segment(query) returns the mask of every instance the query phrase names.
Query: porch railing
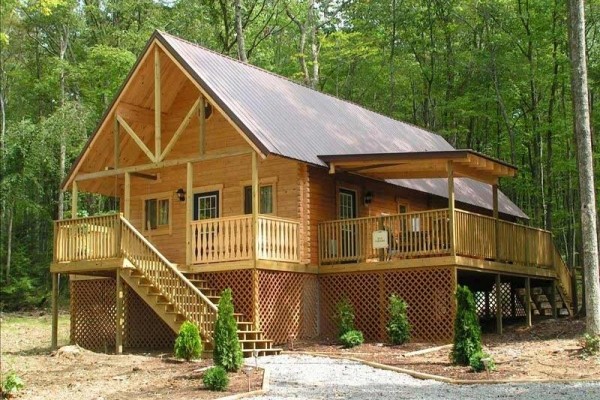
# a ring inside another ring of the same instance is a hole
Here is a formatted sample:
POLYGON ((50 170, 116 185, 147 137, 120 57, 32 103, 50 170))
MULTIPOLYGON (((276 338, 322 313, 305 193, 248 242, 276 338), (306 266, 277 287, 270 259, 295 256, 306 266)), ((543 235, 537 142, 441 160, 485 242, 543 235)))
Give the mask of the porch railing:
MULTIPOLYGON (((192 263, 197 264, 249 260, 254 257, 254 247, 252 221, 251 215, 238 216, 194 221, 190 227, 192 241, 191 245, 192 263)), ((258 220, 258 230, 257 239, 258 259, 275 261, 292 262, 299 262, 299 221, 263 215, 259 215, 258 220)))
POLYGON ((121 257, 120 230, 120 219, 118 214, 90 217, 67 220, 56 221, 54 225, 54 262, 62 262, 88 260, 97 260, 121 257))

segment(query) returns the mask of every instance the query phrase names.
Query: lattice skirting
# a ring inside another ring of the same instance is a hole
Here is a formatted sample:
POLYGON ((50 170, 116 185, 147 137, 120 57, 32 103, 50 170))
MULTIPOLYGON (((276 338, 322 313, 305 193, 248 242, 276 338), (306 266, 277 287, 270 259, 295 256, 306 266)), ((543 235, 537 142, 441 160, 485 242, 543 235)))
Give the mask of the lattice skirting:
POLYGON ((277 343, 287 342, 291 336, 298 338, 312 338, 318 335, 317 319, 318 315, 318 280, 317 275, 288 272, 259 270, 258 274, 259 296, 259 308, 260 328, 264 330, 266 337, 277 343))
POLYGON ((356 327, 362 331, 367 340, 386 341, 387 337, 385 326, 389 317, 389 296, 393 293, 403 298, 408 304, 408 317, 412 327, 412 338, 417 340, 436 341, 447 341, 453 337, 453 323, 455 312, 454 290, 456 286, 455 269, 450 267, 446 268, 439 267, 423 269, 323 275, 319 277, 320 285, 320 325, 322 337, 333 338, 338 335, 334 319, 338 302, 345 297, 354 305, 356 327))
MULTIPOLYGON (((92 350, 113 351, 115 347, 116 325, 116 284, 115 279, 105 278, 101 279, 79 280, 71 280, 71 342, 92 350)), ((175 335, 171 330, 146 304, 137 294, 126 285, 124 285, 124 313, 123 344, 126 348, 149 349, 172 349, 174 343, 175 335)))
MULTIPOLYGON (((519 297, 515 285, 510 282, 502 282, 500 286, 502 313, 503 317, 524 317, 526 314, 522 301, 519 297)), ((482 319, 491 319, 496 318, 496 286, 495 283, 489 292, 481 291, 474 292, 474 294, 478 316, 482 319)))
POLYGON ((248 269, 236 270, 229 271, 204 273, 200 274, 201 278, 207 280, 209 288, 217 289, 220 292, 227 288, 231 288, 233 296, 234 308, 236 313, 242 313, 248 321, 252 321, 253 311, 253 306, 252 301, 253 297, 252 290, 252 270, 248 269))

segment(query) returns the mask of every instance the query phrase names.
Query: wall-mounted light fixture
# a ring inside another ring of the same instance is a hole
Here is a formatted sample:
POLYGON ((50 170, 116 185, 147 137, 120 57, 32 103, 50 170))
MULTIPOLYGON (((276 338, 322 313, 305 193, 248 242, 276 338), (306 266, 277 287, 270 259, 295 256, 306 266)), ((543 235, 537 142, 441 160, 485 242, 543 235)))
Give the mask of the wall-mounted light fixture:
POLYGON ((372 202, 373 198, 373 193, 370 191, 366 191, 364 197, 364 203, 365 205, 369 205, 372 202))
POLYGON ((179 200, 179 201, 184 202, 186 198, 186 193, 184 189, 182 188, 180 188, 175 192, 179 200))

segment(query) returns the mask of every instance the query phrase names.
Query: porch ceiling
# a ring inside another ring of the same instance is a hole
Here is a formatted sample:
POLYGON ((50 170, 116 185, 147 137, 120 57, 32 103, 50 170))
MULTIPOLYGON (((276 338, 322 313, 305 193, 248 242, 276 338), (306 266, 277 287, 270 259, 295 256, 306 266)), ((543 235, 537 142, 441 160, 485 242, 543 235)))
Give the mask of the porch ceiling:
POLYGON ((453 164, 454 176, 469 178, 490 184, 496 184, 500 177, 512 177, 516 175, 517 168, 511 165, 471 150, 450 150, 452 151, 396 153, 359 154, 329 155, 320 155, 320 159, 329 165, 331 173, 342 171, 350 172, 377 179, 407 179, 440 178, 448 177, 448 165, 451 160, 453 164))

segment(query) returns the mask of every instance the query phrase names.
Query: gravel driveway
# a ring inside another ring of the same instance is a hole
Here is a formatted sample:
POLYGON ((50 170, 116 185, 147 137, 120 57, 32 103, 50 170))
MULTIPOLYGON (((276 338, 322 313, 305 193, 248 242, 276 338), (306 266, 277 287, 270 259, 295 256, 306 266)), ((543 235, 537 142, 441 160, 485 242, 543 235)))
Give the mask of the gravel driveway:
MULTIPOLYGON (((280 355, 260 358, 259 365, 269 369, 271 374, 270 389, 266 396, 254 397, 258 399, 382 399, 479 399, 493 398, 537 400, 560 399, 600 399, 600 383, 584 383, 562 384, 557 383, 482 385, 452 385, 429 380, 419 380, 404 374, 372 368, 353 361, 298 355, 280 355)), ((253 366, 255 360, 246 361, 253 366)))

